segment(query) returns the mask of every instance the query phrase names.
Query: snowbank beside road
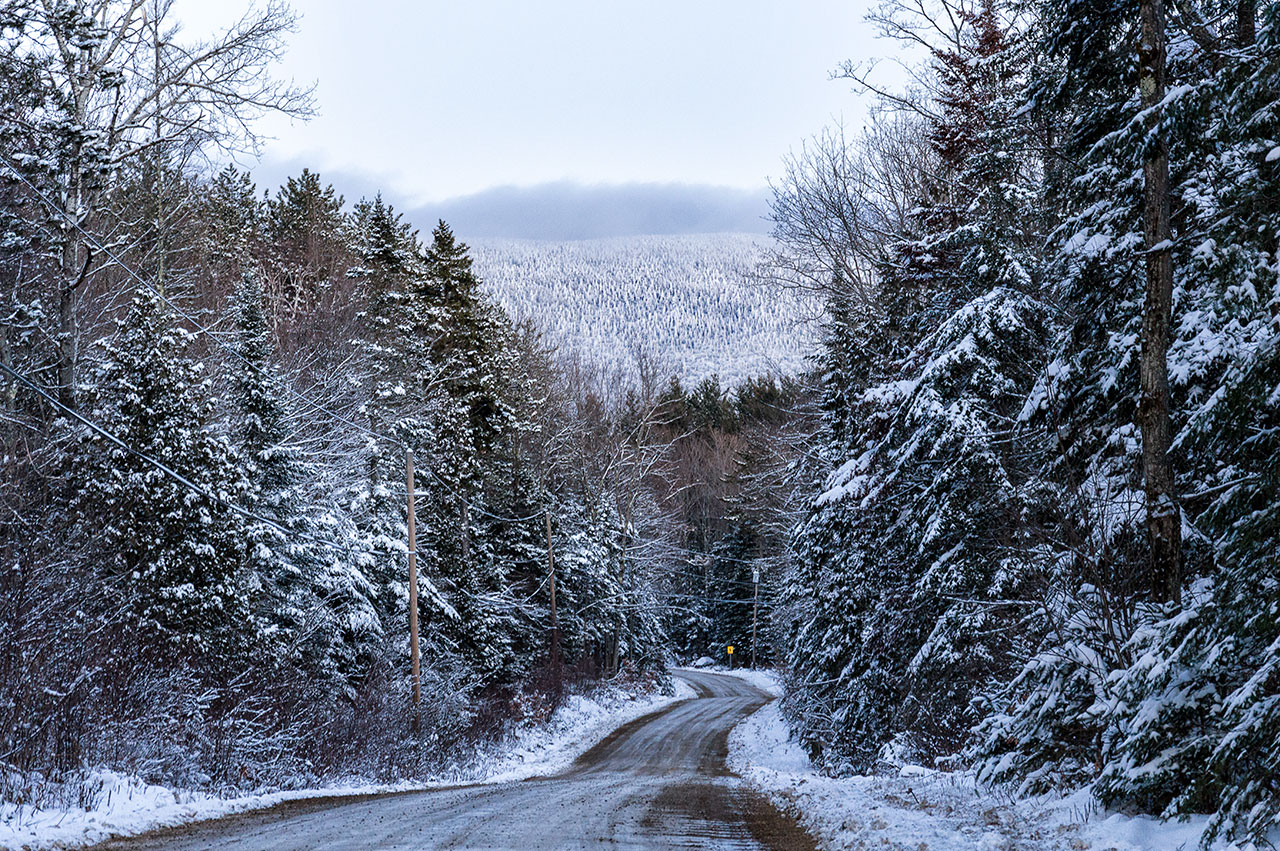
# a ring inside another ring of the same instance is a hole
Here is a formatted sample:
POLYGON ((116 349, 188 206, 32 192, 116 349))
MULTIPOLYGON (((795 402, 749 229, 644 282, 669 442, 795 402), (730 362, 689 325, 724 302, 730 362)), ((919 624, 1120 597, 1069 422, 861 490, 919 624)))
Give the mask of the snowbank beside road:
POLYGON ((497 755, 494 761, 485 768, 480 782, 493 783, 522 780, 530 777, 551 775, 567 769, 576 759, 620 726, 682 700, 694 697, 695 691, 683 680, 673 677, 674 693, 670 695, 650 694, 639 696, 623 690, 602 690, 590 696, 571 695, 547 724, 521 730, 497 755))
POLYGON ((746 681, 773 697, 781 697, 783 692, 778 673, 770 669, 758 669, 740 668, 730 669, 721 665, 703 665, 695 664, 684 669, 697 673, 701 671, 732 676, 746 681))
POLYGON ((88 806, 18 806, 8 803, 0 804, 0 849, 40 849, 85 846, 113 838, 274 806, 287 801, 308 798, 360 796, 429 789, 436 786, 464 783, 505 783, 559 772, 619 726, 695 694, 689 686, 677 678, 674 694, 638 693, 625 688, 598 688, 588 695, 571 695, 546 723, 519 728, 512 737, 448 775, 423 783, 375 784, 358 782, 315 789, 280 791, 229 798, 147 784, 137 779, 106 770, 95 771, 60 790, 64 799, 81 798, 88 806))
POLYGON ((1173 851, 1195 851, 1206 819, 1165 823, 1153 818, 1102 814, 1087 791, 1064 798, 1021 800, 976 786, 971 774, 936 772, 916 766, 904 766, 900 775, 833 779, 820 775, 790 735, 776 702, 771 702, 736 727, 730 735, 728 766, 768 796, 781 809, 795 816, 825 849, 883 848, 916 851, 1173 851))
POLYGON ((416 789, 421 786, 407 783, 390 785, 362 784, 249 795, 228 799, 198 792, 190 792, 144 783, 137 778, 99 769, 75 781, 75 791, 83 790, 92 800, 91 806, 65 808, 17 806, 7 803, 0 805, 0 849, 70 848, 98 843, 114 837, 129 836, 153 830, 264 808, 296 799, 379 794, 416 789))

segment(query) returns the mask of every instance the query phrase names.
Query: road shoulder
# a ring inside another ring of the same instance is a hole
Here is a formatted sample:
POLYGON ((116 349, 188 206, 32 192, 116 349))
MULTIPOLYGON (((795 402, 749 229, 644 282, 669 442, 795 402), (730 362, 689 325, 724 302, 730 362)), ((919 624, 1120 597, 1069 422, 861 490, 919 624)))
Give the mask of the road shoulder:
POLYGON ((90 772, 83 781, 94 790, 89 807, 18 807, 7 805, 0 811, 0 849, 69 849, 172 830, 183 831, 219 820, 260 819, 264 822, 377 798, 472 785, 508 783, 561 772, 619 728, 695 695, 692 689, 678 681, 674 694, 638 694, 622 691, 572 696, 548 722, 522 729, 451 774, 416 782, 378 784, 357 780, 329 787, 262 792, 255 794, 227 797, 150 785, 132 777, 108 771, 90 772))
POLYGON ((1153 851, 1196 847, 1204 823, 1167 823, 1151 818, 1102 813, 1086 790, 1064 797, 1017 799, 1002 790, 982 789, 968 772, 934 772, 918 766, 902 766, 897 775, 832 778, 821 775, 794 740, 774 700, 737 725, 729 737, 728 767, 785 813, 794 817, 825 849, 883 848, 940 851, 996 851, 1001 848, 1029 851, 1153 851))

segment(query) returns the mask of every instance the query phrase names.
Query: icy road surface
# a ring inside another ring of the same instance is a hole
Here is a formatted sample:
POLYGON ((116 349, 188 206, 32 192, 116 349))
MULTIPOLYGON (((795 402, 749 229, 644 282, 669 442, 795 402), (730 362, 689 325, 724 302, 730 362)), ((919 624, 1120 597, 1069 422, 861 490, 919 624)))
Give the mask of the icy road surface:
POLYGON ((115 851, 225 849, 229 851, 298 851, 318 849, 598 849, 769 849, 805 851, 816 846, 797 825, 728 771, 725 765, 728 735, 733 725, 762 705, 769 697, 742 679, 705 672, 679 672, 699 696, 624 725, 584 755, 564 774, 509 784, 472 786, 344 801, 303 801, 98 846, 115 851))

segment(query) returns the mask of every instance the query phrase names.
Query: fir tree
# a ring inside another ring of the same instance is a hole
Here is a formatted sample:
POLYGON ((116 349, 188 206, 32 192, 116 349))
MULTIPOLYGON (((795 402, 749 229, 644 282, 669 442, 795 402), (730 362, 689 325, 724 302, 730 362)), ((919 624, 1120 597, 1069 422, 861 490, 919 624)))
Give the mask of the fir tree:
POLYGON ((204 224, 203 246, 216 281, 234 284, 239 281, 242 264, 252 251, 259 248, 262 225, 262 206, 256 195, 256 189, 248 172, 243 172, 229 165, 217 173, 210 182, 206 193, 201 196, 201 218, 204 224))
POLYGON ((265 233, 271 245, 271 276, 274 282, 273 291, 277 311, 294 314, 310 310, 333 283, 345 276, 347 270, 348 220, 343 210, 344 200, 331 185, 324 185, 316 173, 306 169, 296 178, 290 178, 265 205, 265 233))
POLYGON ((1276 446, 1275 398, 1280 382, 1280 332, 1273 317, 1280 295, 1275 259, 1280 207, 1259 187, 1274 170, 1275 102, 1271 82, 1279 71, 1273 54, 1280 27, 1274 8, 1262 17, 1255 41, 1240 45, 1234 57, 1217 59, 1214 79, 1201 90, 1217 107, 1205 136, 1216 145, 1212 154, 1191 164, 1181 182, 1208 225, 1178 275, 1180 306, 1195 318, 1178 324, 1170 354, 1177 396, 1186 400, 1176 449, 1199 493, 1185 498, 1194 528, 1212 542, 1213 565, 1190 583, 1184 611, 1147 625, 1134 638, 1134 661, 1123 674, 1116 722, 1120 735, 1098 785, 1103 801, 1170 815, 1215 812, 1203 843, 1219 836, 1261 838, 1280 821, 1273 794, 1280 716, 1276 713, 1278 612, 1276 446))
POLYGON ((81 430, 74 478, 78 486, 73 505, 77 516, 96 530, 99 574, 128 616, 124 625, 155 665, 174 652, 190 654, 196 667, 211 674, 247 652, 253 635, 240 517, 227 506, 241 487, 228 442, 211 431, 212 406, 208 381, 197 364, 185 357, 186 334, 174 328, 156 296, 139 292, 119 327, 117 338, 104 346, 93 373, 90 418, 132 452, 90 429, 81 430), (142 456, 183 476, 191 485, 176 481, 142 456))
POLYGON ((797 532, 798 567, 783 595, 795 618, 788 645, 795 678, 787 706, 811 752, 832 768, 868 771, 889 746, 923 759, 955 753, 966 743, 975 705, 992 681, 1007 675, 1024 639, 1019 604, 1037 564, 1024 523, 1042 497, 1033 478, 1039 443, 1020 434, 1022 410, 1050 341, 1049 312, 1037 296, 1043 259, 1037 254, 1039 197, 1034 156, 1022 142, 1030 128, 1015 116, 1016 64, 1021 46, 1010 40, 990 5, 963 16, 963 35, 947 49, 935 51, 931 62, 940 82, 929 137, 938 174, 926 182, 903 231, 886 240, 879 265, 875 303, 859 303, 834 286, 822 359, 829 456, 838 467, 797 532))
POLYGON ((313 685, 344 686, 361 674, 381 630, 371 599, 372 588, 357 566, 358 556, 352 550, 347 523, 308 486, 317 473, 287 432, 289 413, 282 379, 272 361, 272 339, 263 308, 264 299, 257 272, 251 266, 245 269, 234 299, 238 313, 238 353, 242 359, 234 393, 238 408, 237 445, 246 468, 245 506, 261 520, 246 520, 245 536, 249 566, 262 593, 263 610, 259 613, 282 662, 304 669, 313 685))

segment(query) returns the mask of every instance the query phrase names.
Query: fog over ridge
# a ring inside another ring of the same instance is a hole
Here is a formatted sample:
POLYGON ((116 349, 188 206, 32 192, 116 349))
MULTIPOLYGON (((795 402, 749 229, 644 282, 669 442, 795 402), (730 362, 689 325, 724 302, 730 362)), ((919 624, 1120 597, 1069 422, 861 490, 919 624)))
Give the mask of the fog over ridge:
POLYGON ((526 187, 505 186, 406 210, 406 217, 424 227, 442 218, 467 238, 514 238, 548 240, 572 240, 624 236, 732 232, 765 233, 769 232, 767 191, 714 186, 671 183, 642 183, 586 185, 568 180, 526 187))

